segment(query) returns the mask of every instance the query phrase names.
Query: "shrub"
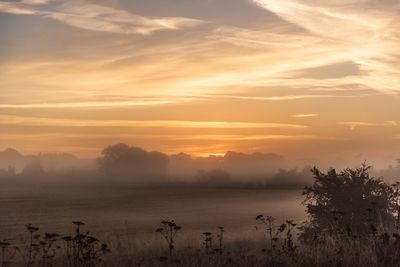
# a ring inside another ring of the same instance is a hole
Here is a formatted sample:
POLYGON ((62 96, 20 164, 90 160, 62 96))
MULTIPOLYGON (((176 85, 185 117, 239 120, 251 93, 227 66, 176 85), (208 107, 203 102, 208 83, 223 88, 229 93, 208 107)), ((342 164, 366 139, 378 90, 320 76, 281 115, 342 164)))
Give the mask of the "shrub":
POLYGON ((315 167, 311 170, 314 176, 314 183, 311 187, 306 187, 304 192, 306 209, 310 217, 309 223, 303 227, 303 232, 300 237, 302 241, 307 242, 329 236, 342 237, 347 236, 366 238, 371 235, 380 234, 393 230, 395 204, 393 196, 393 188, 389 185, 380 179, 370 177, 369 172, 370 167, 363 164, 360 168, 354 169, 346 169, 338 173, 333 168, 325 174, 315 167))

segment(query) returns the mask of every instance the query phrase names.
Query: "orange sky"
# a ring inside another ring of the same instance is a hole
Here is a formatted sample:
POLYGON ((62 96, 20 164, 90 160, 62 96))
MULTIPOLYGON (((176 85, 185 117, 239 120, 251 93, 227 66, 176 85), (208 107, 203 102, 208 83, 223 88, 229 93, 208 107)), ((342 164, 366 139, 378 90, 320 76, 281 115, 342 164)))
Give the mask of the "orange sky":
POLYGON ((13 147, 25 153, 50 152, 69 152, 86 157, 97 155, 105 145, 121 142, 170 153, 182 151, 196 155, 221 154, 228 150, 272 152, 295 158, 342 158, 387 161, 400 157, 400 5, 398 1, 350 0, 149 0, 143 1, 113 0, 91 1, 36 0, 0 1, 0 148, 13 147))

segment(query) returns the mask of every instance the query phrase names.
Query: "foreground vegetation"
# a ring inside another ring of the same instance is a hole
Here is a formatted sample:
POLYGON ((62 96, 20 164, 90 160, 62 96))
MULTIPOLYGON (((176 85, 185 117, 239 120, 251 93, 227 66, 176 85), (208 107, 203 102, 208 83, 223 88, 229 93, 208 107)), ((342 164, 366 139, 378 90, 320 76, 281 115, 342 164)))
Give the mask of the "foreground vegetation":
POLYGON ((160 244, 156 247, 150 246, 144 250, 134 248, 127 242, 121 242, 106 244, 84 230, 84 222, 73 221, 74 231, 69 236, 43 232, 36 226, 30 224, 26 225, 26 238, 20 242, 0 241, 0 266, 48 267, 53 266, 83 267, 108 266, 261 266, 399 266, 400 256, 400 184, 389 185, 381 180, 369 176, 369 167, 364 165, 356 170, 347 169, 338 173, 334 170, 324 173, 316 168, 312 169, 314 184, 304 190, 304 204, 309 215, 309 221, 304 223, 290 221, 278 222, 271 216, 259 214, 254 217, 254 225, 257 229, 258 237, 241 236, 239 240, 227 242, 227 237, 241 234, 230 232, 222 226, 216 227, 214 231, 205 231, 198 235, 195 241, 190 244, 184 244, 185 228, 172 220, 164 220, 155 231, 160 244))

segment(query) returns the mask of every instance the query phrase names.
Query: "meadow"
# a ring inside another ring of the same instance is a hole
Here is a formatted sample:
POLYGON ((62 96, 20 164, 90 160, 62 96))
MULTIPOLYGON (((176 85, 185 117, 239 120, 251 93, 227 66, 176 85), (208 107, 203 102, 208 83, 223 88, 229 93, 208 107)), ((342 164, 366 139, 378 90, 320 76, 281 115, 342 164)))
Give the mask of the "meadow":
POLYGON ((239 189, 183 188, 157 188, 153 189, 117 188, 92 188, 13 188, 2 188, 0 192, 0 214, 8 214, 0 217, 0 237, 13 232, 19 234, 24 232, 24 224, 29 223, 40 226, 48 231, 63 232, 70 229, 71 221, 76 220, 84 221, 96 235, 106 239, 108 235, 119 236, 134 236, 138 234, 153 234, 155 228, 161 220, 169 220, 173 219, 185 225, 185 233, 205 230, 223 225, 230 229, 250 230, 254 229, 254 217, 259 213, 270 214, 281 220, 289 219, 304 220, 306 215, 301 202, 302 198, 300 190, 273 190, 239 189))
MULTIPOLYGON (((111 259, 113 267, 116 258, 125 264, 133 259, 132 263, 145 262, 144 259, 158 259, 166 254, 164 240, 155 231, 163 220, 174 220, 183 226, 176 238, 177 253, 182 253, 181 249, 197 253, 197 249, 203 249, 203 233, 215 231, 222 225, 225 230, 224 245, 234 247, 239 246, 248 249, 254 248, 253 240, 262 244, 263 233, 258 227, 255 216, 260 213, 270 214, 283 221, 292 218, 299 222, 305 220, 306 214, 301 202, 301 191, 297 190, 236 189, 188 188, 104 188, 100 187, 74 188, 18 188, 0 188, 0 213, 7 216, 0 216, 0 240, 5 240, 11 244, 25 246, 29 235, 25 225, 29 224, 39 228, 38 233, 56 233, 64 236, 74 231, 73 221, 85 222, 83 229, 108 245, 112 252, 104 257, 105 264, 111 259)), ((15 259, 14 264, 19 262, 15 259)))
POLYGON ((339 173, 334 170, 322 174, 317 168, 312 169, 315 181, 313 185, 302 190, 287 190, 184 188, 28 188, 2 189, 0 198, 1 228, 0 235, 1 267, 12 266, 37 267, 65 266, 72 267, 117 266, 281 266, 289 267, 324 266, 399 266, 400 248, 399 224, 400 220, 400 187, 398 183, 390 185, 381 180, 368 176, 369 167, 364 165, 356 170, 346 169, 339 173))

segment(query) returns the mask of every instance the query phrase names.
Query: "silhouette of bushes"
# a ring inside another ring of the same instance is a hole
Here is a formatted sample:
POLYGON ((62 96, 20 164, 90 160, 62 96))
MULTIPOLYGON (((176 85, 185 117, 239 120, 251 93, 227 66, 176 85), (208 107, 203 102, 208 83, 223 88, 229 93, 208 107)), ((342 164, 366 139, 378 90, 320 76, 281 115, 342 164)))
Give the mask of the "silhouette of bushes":
POLYGON ((304 203, 311 220, 303 229, 301 239, 305 241, 309 241, 316 238, 316 232, 321 240, 325 235, 340 237, 346 236, 367 237, 371 235, 380 234, 393 231, 394 227, 394 213, 396 210, 396 204, 394 201, 394 189, 388 184, 377 178, 370 177, 369 172, 370 167, 363 164, 359 169, 346 169, 338 173, 334 168, 325 173, 314 167, 312 171, 315 180, 313 185, 306 188, 303 194, 306 197, 304 203))

